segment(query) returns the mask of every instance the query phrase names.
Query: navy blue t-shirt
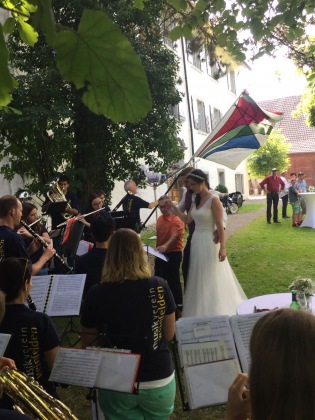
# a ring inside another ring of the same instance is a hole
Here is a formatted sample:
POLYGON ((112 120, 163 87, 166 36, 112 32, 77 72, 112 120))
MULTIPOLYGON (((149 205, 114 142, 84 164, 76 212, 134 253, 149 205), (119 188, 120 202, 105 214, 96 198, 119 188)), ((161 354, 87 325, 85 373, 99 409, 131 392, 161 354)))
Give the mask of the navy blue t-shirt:
POLYGON ((128 226, 125 226, 131 228, 137 232, 139 232, 139 230, 141 222, 140 217, 140 209, 149 207, 150 203, 142 199, 141 198, 131 194, 127 194, 127 195, 124 200, 123 205, 123 210, 127 213, 128 221, 128 226))
POLYGON ((75 265, 75 274, 87 274, 86 279, 83 295, 84 299, 88 290, 93 286, 100 283, 102 271, 106 256, 107 249, 99 248, 92 248, 89 252, 77 258, 75 265))
POLYGON ((0 259, 4 259, 14 257, 19 258, 21 257, 30 260, 26 250, 25 244, 22 235, 17 234, 15 230, 7 226, 0 226, 0 259))
POLYGON ((167 284, 162 278, 156 277, 140 280, 128 280, 116 283, 104 283, 92 287, 88 292, 82 307, 81 318, 81 324, 87 328, 95 328, 101 333, 106 333, 105 340, 101 346, 123 348, 142 355, 141 367, 138 376, 137 381, 151 381, 166 378, 172 374, 173 368, 167 341, 163 339, 162 330, 164 316, 174 312, 176 306, 171 292, 167 284))
POLYGON ((36 379, 42 385, 46 391, 55 397, 55 387, 54 383, 47 381, 50 375, 50 371, 44 359, 44 353, 60 345, 60 341, 50 318, 44 313, 32 311, 23 304, 11 304, 6 306, 5 316, 0 326, 0 333, 11 334, 11 337, 5 352, 4 356, 12 359, 16 362, 17 369, 36 379))

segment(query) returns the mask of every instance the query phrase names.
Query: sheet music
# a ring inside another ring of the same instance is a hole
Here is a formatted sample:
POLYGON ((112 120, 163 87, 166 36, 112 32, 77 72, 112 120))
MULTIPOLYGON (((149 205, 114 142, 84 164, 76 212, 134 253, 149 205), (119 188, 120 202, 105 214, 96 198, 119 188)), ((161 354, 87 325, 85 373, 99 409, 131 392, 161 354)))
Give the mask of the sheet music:
POLYGON ((86 274, 77 274, 73 275, 55 275, 46 312, 51 316, 70 316, 79 315, 80 311, 82 297, 86 276, 86 274))
POLYGON ((11 335, 9 334, 2 334, 1 332, 0 337, 0 357, 2 357, 5 352, 7 346, 11 337, 11 335))
POLYGON ((126 353, 107 351, 103 349, 81 349, 65 348, 61 347, 58 352, 56 358, 49 380, 55 382, 88 387, 94 387, 114 390, 122 392, 133 392, 135 382, 140 360, 140 355, 126 353))
POLYGON ((215 317, 187 317, 179 319, 176 323, 176 337, 178 341, 178 348, 181 365, 184 366, 183 346, 186 344, 212 342, 221 344, 216 346, 221 354, 224 354, 224 359, 238 359, 233 336, 230 325, 228 316, 217 316, 215 317))
POLYGON ((81 240, 77 249, 76 255, 79 256, 83 255, 87 253, 92 249, 94 245, 90 242, 81 240))
POLYGON ((220 362, 197 365, 184 368, 184 378, 186 385, 189 407, 192 409, 204 407, 217 404, 223 404, 227 402, 228 392, 229 387, 237 375, 240 371, 239 365, 236 360, 226 360, 220 362))
POLYGON ((194 365, 214 362, 227 359, 227 354, 225 344, 223 341, 215 341, 213 342, 206 342, 187 344, 182 344, 183 362, 183 366, 190 366, 194 365))
POLYGON ((159 258, 165 261, 168 261, 168 258, 163 254, 159 252, 153 248, 147 245, 143 245, 145 252, 147 252, 154 256, 159 258))
POLYGON ((79 315, 86 276, 86 274, 70 274, 66 275, 58 275, 36 276, 33 277, 33 283, 31 295, 38 312, 44 312, 51 316, 72 316, 79 315), (48 303, 45 310, 46 301, 48 303))
POLYGON ((230 321, 231 327, 233 332, 236 346, 238 352, 239 358, 243 372, 248 372, 249 370, 250 358, 249 347, 252 330, 255 324, 259 318, 265 314, 264 312, 258 313, 245 315, 231 316, 230 321))
POLYGON ((60 348, 57 354, 55 362, 50 376, 49 381, 62 383, 81 386, 85 386, 91 388, 94 386, 95 381, 101 361, 101 354, 96 351, 82 349, 60 348))
POLYGON ((38 311, 40 312, 44 312, 47 295, 49 290, 50 282, 52 276, 50 275, 46 275, 42 276, 33 276, 32 279, 32 286, 31 295, 34 302, 38 311))
POLYGON ((132 393, 133 391, 139 364, 140 362, 140 355, 134 355, 136 354, 117 352, 104 351, 100 350, 102 357, 97 377, 94 386, 97 388, 114 390, 124 392, 132 393))

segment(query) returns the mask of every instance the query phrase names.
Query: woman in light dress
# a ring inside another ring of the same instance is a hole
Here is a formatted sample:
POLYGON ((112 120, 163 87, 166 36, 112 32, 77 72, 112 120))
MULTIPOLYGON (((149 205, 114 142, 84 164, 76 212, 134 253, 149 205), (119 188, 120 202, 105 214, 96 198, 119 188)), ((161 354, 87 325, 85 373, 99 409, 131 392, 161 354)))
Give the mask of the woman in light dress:
POLYGON ((223 208, 218 196, 209 191, 207 176, 203 171, 196 169, 188 175, 188 186, 194 193, 196 197, 187 215, 181 212, 174 204, 170 203, 176 214, 186 223, 195 222, 195 230, 192 237, 187 288, 185 294, 183 316, 235 315, 237 307, 246 297, 227 259, 224 236, 223 217, 223 208), (219 241, 215 244, 213 234, 217 228, 219 241))

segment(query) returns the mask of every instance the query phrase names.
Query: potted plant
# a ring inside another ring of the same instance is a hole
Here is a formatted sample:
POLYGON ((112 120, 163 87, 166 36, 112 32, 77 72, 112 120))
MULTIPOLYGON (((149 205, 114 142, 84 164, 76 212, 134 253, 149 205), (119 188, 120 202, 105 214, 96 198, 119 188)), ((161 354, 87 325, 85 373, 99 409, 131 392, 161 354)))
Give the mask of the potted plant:
POLYGON ((289 289, 290 290, 296 290, 297 292, 297 296, 302 309, 304 309, 310 311, 312 310, 312 298, 314 287, 314 285, 312 279, 308 278, 304 278, 300 276, 297 276, 294 281, 290 284, 289 289))

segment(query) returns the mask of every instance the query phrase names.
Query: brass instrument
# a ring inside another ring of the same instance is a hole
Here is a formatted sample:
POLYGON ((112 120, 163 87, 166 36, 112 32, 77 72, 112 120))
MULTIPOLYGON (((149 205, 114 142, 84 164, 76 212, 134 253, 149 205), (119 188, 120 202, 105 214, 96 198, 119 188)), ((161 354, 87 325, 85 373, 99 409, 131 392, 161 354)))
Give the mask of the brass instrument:
MULTIPOLYGON (((51 202, 67 202, 67 200, 57 181, 53 181, 50 185, 48 193, 47 191, 47 196, 51 202)), ((62 213, 62 217, 66 220, 67 220, 72 217, 72 215, 68 213, 62 213)), ((70 207, 69 203, 68 202, 68 207, 70 207)))
POLYGON ((14 402, 13 409, 26 415, 35 420, 78 420, 78 419, 67 406, 57 399, 53 397, 44 390, 34 378, 29 377, 24 373, 14 369, 9 369, 0 371, 0 382, 3 386, 3 390, 14 402))

